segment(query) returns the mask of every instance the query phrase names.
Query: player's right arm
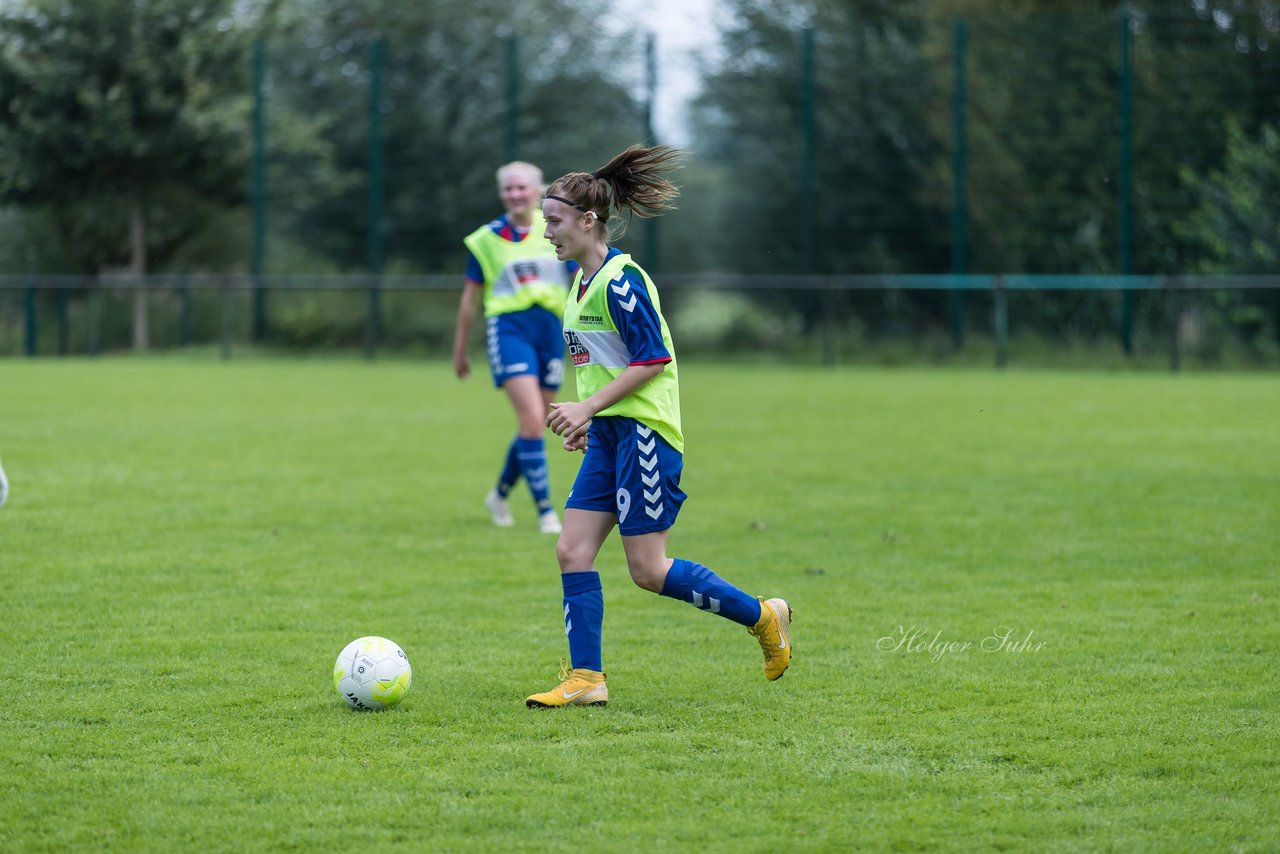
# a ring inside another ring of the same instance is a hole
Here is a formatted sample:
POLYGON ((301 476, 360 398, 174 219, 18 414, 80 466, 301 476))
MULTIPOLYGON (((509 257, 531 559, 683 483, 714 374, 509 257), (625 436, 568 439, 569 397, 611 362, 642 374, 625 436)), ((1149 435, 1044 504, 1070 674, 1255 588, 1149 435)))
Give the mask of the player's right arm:
POLYGON ((460 380, 466 380, 470 373, 470 362, 467 350, 470 329, 483 292, 484 275, 475 254, 469 251, 463 291, 460 298, 455 326, 455 334, 453 350, 453 365, 455 373, 460 380))

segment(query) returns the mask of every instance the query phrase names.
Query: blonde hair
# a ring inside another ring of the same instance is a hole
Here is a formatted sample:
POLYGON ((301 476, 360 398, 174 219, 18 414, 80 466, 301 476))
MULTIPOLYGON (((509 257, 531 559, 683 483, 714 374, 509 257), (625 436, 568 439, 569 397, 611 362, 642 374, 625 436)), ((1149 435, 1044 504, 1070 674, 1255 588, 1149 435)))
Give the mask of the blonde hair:
POLYGON ((512 161, 498 168, 496 175, 499 190, 508 176, 514 173, 522 173, 531 179, 539 188, 543 187, 544 176, 541 169, 530 163, 523 161, 512 161))
POLYGON ((683 150, 664 145, 649 147, 632 145, 593 172, 573 172, 556 179, 546 190, 545 197, 557 196, 568 201, 580 210, 593 212, 601 222, 608 223, 611 212, 627 210, 632 216, 649 217, 676 207, 672 202, 679 194, 678 186, 662 176, 678 167, 678 160, 686 154, 683 150))

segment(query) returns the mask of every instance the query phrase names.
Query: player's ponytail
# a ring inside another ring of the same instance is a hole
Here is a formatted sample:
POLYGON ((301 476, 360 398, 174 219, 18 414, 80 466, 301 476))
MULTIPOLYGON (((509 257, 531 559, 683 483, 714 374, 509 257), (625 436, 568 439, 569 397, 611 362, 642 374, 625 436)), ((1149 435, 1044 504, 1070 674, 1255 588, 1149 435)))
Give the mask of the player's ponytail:
POLYGON ((671 201, 679 195, 679 189, 663 175, 677 168, 676 161, 684 154, 681 150, 664 145, 647 148, 634 144, 613 158, 593 173, 593 177, 609 186, 612 206, 619 212, 624 208, 641 217, 648 217, 674 207, 671 201))
POLYGON ((600 221, 607 224, 613 212, 621 213, 624 209, 635 216, 648 217, 676 207, 671 203, 679 194, 679 187, 663 176, 678 167, 678 160, 686 153, 682 150, 664 145, 649 147, 633 145, 611 159, 608 163, 591 173, 580 172, 570 173, 558 179, 549 186, 545 196, 559 198, 584 211, 593 211, 600 221))

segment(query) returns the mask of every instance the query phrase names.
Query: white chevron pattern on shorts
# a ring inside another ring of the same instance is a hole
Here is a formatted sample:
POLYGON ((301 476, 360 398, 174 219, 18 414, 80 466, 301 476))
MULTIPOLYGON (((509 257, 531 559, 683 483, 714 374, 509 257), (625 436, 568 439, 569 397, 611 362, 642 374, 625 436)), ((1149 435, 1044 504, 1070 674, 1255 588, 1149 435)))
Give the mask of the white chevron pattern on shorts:
POLYGON ((645 486, 653 489, 644 488, 645 512, 651 519, 659 519, 666 507, 662 501, 663 492, 661 486, 656 486, 659 482, 662 473, 657 468, 658 459, 657 450, 657 438, 652 435, 652 429, 637 423, 636 430, 641 438, 637 439, 638 461, 642 470, 641 478, 645 486))
POLYGON ((609 288, 619 295, 618 305, 629 313, 633 312, 637 299, 636 294, 632 293, 630 283, 625 279, 621 279, 621 286, 611 283, 609 288), (622 301, 626 297, 629 292, 632 295, 628 301, 622 301))

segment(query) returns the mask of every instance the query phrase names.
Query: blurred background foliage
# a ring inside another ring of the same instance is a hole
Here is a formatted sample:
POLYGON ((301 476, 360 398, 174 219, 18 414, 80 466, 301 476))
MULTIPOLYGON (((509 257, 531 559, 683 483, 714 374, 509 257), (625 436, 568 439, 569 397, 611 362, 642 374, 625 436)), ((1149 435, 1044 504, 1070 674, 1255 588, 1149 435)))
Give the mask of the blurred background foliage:
MULTIPOLYGON (((692 104, 681 207, 651 226, 636 223, 619 242, 659 272, 817 273, 1279 273, 1280 4, 1250 0, 1174 0, 1120 3, 1035 0, 722 0, 717 20, 720 50, 701 63, 701 92, 692 104), (1124 87, 1131 90, 1131 170, 1123 164, 1124 87), (1132 246, 1124 256, 1121 185, 1130 187, 1132 246), (958 165, 964 179, 964 236, 956 231, 958 165), (964 116, 963 158, 957 159, 956 109, 964 116), (965 85, 957 89, 957 53, 963 50, 965 85), (1121 42, 1128 38, 1131 65, 1125 77, 1121 42)), ((493 169, 513 156, 540 164, 549 177, 595 166, 628 144, 650 138, 644 21, 618 23, 605 0, 438 0, 421 4, 324 0, 6 0, 0 17, 0 273, 250 272, 257 226, 263 273, 462 273, 461 236, 499 212, 493 169), (260 109, 262 148, 255 150, 255 109, 260 109), (254 156, 264 168, 254 186, 254 156)), ((706 329, 743 330, 740 340, 764 347, 783 330, 812 331, 831 307, 797 290, 684 300, 706 329)), ((857 335, 944 329, 955 306, 944 292, 843 293, 839 309, 857 335)), ((1022 328, 1061 337, 1115 326, 1114 294, 1065 291, 1031 296, 1018 309, 1022 328)), ((1274 290, 1189 295, 1182 310, 1206 313, 1250 340, 1280 337, 1280 298, 1274 290)), ((281 344, 328 340, 321 318, 347 309, 285 306, 272 318, 281 344)), ((1138 323, 1160 323, 1166 307, 1138 297, 1138 323)), ((960 308, 972 319, 989 317, 990 302, 976 297, 960 308)))

